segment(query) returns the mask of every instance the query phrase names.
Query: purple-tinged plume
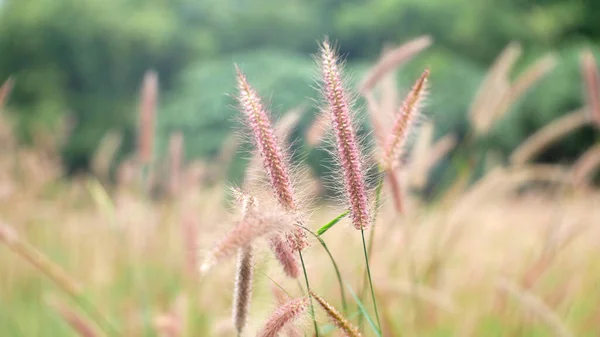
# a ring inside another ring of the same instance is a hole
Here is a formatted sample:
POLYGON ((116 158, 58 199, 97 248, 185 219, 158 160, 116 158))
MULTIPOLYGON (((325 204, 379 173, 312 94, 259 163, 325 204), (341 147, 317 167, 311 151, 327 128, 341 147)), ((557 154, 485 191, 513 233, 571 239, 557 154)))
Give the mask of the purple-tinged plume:
POLYGON ((322 45, 320 62, 322 74, 322 82, 324 94, 331 116, 335 138, 338 158, 341 166, 346 197, 348 201, 353 224, 356 229, 364 229, 369 226, 370 220, 369 202, 365 180, 365 173, 361 159, 357 137, 354 128, 347 94, 344 89, 341 77, 341 68, 338 63, 338 58, 329 44, 326 40, 322 45))
POLYGON ((391 134, 389 136, 385 145, 382 161, 382 168, 386 171, 393 169, 394 164, 403 150, 410 128, 414 123, 415 119, 419 112, 421 103, 427 90, 427 81, 429 74, 429 69, 426 69, 422 74, 406 97, 401 106, 393 126, 391 134))
POLYGON ((271 315, 267 320, 262 330, 258 333, 257 337, 276 337, 287 326, 298 318, 304 313, 308 306, 310 300, 306 297, 295 299, 281 306, 274 312, 271 315))
MULTIPOLYGON (((267 111, 264 107, 257 93, 249 84, 244 74, 236 66, 237 76, 237 82, 239 93, 237 98, 241 109, 246 118, 247 124, 252 133, 255 145, 262 158, 263 166, 269 178, 271 186, 280 204, 289 212, 298 212, 298 204, 291 178, 287 157, 281 147, 267 111)), ((300 228, 296 228, 291 235, 286 235, 293 250, 301 250, 307 246, 306 234, 300 228)))

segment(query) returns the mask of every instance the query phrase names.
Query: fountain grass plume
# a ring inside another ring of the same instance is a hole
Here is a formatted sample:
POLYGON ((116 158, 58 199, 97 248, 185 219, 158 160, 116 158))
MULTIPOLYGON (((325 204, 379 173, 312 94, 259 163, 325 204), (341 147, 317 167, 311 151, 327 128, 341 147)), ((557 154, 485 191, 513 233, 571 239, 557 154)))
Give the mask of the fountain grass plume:
POLYGON ((277 237, 287 230, 291 229, 295 218, 284 212, 273 211, 268 213, 250 212, 243 217, 221 240, 217 242, 209 252, 203 263, 200 267, 201 272, 205 272, 218 263, 232 256, 241 248, 249 245, 257 239, 264 237, 277 237))
POLYGON ((337 55, 326 39, 321 46, 319 63, 321 68, 323 94, 330 114, 335 138, 336 152, 341 168, 345 195, 348 202, 353 225, 358 230, 368 228, 371 222, 370 207, 365 179, 365 173, 359 148, 359 144, 353 122, 350 104, 350 100, 342 82, 342 70, 337 55))
POLYGON ((354 326, 345 318, 337 310, 321 297, 311 290, 310 294, 317 302, 323 309, 329 318, 335 326, 339 328, 343 332, 345 336, 350 337, 361 337, 362 335, 356 327, 354 326))
POLYGON ((280 332, 290 324, 299 318, 307 309, 309 302, 308 297, 302 297, 300 298, 294 299, 279 307, 270 315, 261 331, 256 335, 259 337, 273 337, 278 336, 280 332))
MULTIPOLYGON (((288 158, 281 146, 274 129, 269 115, 267 111, 264 107, 258 94, 249 84, 246 77, 236 65, 238 91, 239 91, 237 98, 241 110, 245 117, 246 122, 251 132, 256 147, 262 158, 263 166, 268 176, 270 184, 275 195, 281 206, 291 212, 299 212, 298 202, 290 173, 289 162, 288 158)), ((293 250, 300 251, 308 245, 306 235, 302 230, 295 228, 292 235, 287 235, 288 241, 293 250)))
POLYGON ((419 113, 423 99, 427 91, 427 82, 430 71, 426 69, 414 85, 402 104, 393 126, 391 134, 387 138, 383 153, 381 165, 383 170, 386 171, 393 169, 404 148, 411 127, 414 123, 419 113))
POLYGON ((252 245, 249 245, 239 249, 238 256, 237 270, 235 284, 233 306, 233 319, 234 325, 239 335, 241 335, 246 324, 251 300, 254 268, 254 261, 252 245))

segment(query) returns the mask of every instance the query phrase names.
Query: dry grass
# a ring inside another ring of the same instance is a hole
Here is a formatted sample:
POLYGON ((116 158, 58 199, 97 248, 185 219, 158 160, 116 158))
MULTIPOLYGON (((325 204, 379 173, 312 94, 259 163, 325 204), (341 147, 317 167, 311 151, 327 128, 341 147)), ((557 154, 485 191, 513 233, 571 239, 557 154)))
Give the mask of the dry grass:
MULTIPOLYGON (((101 335, 105 318, 113 323, 121 336, 231 336, 237 333, 231 317, 235 271, 234 260, 222 260, 207 273, 198 273, 198 266, 227 232, 232 230, 236 207, 227 203, 227 187, 221 176, 239 144, 232 137, 217 160, 210 165, 202 162, 184 163, 181 153, 185 144, 180 135, 173 134, 167 181, 150 175, 152 134, 140 132, 140 158, 121 163, 115 185, 106 184, 107 174, 121 137, 109 133, 94 160, 95 174, 64 180, 57 149, 61 139, 51 133, 42 135, 35 147, 17 147, 8 127, 0 130, 0 255, 0 328, 9 336, 69 336, 73 330, 84 336, 101 335), (81 309, 81 299, 93 304, 95 316, 81 309), (170 191, 161 198, 149 198, 150 189, 170 191), (44 299, 52 298, 50 307, 44 299)), ((401 187, 405 184, 415 189, 427 185, 429 170, 457 143, 450 134, 433 142, 432 126, 426 125, 402 172, 391 174, 393 199, 384 197, 377 214, 370 261, 381 320, 382 336, 596 336, 600 328, 600 263, 596 256, 600 251, 600 192, 590 179, 597 168, 598 148, 594 146, 573 168, 527 164, 531 158, 553 140, 590 119, 576 112, 536 136, 512 157, 516 166, 498 167, 470 187, 462 177, 433 204, 425 204, 401 187)), ((244 302, 243 315, 238 315, 238 329, 248 336, 282 329, 298 336, 297 329, 313 333, 307 315, 308 295, 297 279, 287 278, 267 246, 258 241, 253 251, 254 280, 242 294, 252 299, 244 302), (277 307, 291 310, 293 318, 277 307), (271 314, 270 325, 263 325, 271 314)), ((497 61, 472 107, 471 119, 478 132, 485 132, 510 104, 554 65, 553 58, 544 58, 511 87, 506 77, 521 50, 513 43, 497 61), (493 102, 498 110, 490 112, 485 103, 493 102), (500 87, 501 97, 491 96, 500 87)), ((361 326, 355 301, 345 308, 331 263, 319 242, 310 237, 311 245, 302 251, 312 292, 321 295, 326 313, 349 334, 375 335, 367 326, 361 326)), ((363 243, 347 217, 322 235, 346 284, 356 291, 363 283, 363 243)), ((381 80, 383 93, 374 100, 371 91, 363 94, 371 98, 371 112, 398 104, 394 85, 378 71, 368 89, 381 80)), ((312 199, 316 207, 305 223, 313 231, 342 213, 344 209, 312 199)), ((298 109, 276 126, 283 142, 301 115, 298 109)), ((322 336, 339 336, 321 311, 315 318, 322 336)), ((231 255, 249 242, 235 240, 226 254, 231 255)), ((142 127, 153 128, 153 116, 142 119, 142 127)), ((141 114, 153 111, 153 104, 142 104, 141 114)), ((148 94, 155 103, 157 89, 148 94)), ((372 304, 365 296, 365 305, 369 310, 372 304)))

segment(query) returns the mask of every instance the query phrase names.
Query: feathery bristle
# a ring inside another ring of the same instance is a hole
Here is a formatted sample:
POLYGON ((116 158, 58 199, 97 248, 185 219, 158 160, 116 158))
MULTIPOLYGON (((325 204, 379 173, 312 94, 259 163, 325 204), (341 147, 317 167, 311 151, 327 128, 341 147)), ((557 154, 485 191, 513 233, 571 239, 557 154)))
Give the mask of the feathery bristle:
POLYGON ((417 81, 403 102, 393 127, 392 132, 387 139, 382 159, 382 166, 385 171, 393 169, 394 164, 400 156, 405 144, 411 126, 414 122, 420 110, 420 106, 427 89, 427 80, 430 72, 427 68, 417 81))
POLYGON ((342 83, 341 72, 337 57, 328 42, 324 41, 321 48, 321 63, 323 90, 330 112, 335 136, 337 153, 343 175, 344 187, 350 210, 353 224, 356 229, 366 229, 370 223, 370 212, 363 166, 356 133, 354 129, 348 98, 342 83))
POLYGON ((304 313, 308 306, 310 300, 306 297, 295 299, 281 306, 274 312, 271 315, 267 320, 262 330, 258 333, 257 337, 275 337, 288 325, 300 317, 304 313))
POLYGON ((219 262, 234 255, 237 250, 250 244, 255 240, 259 238, 272 235, 276 233, 291 229, 291 225, 295 220, 288 215, 282 212, 273 212, 269 214, 259 214, 259 212, 253 212, 244 216, 231 231, 215 245, 211 250, 200 268, 201 272, 206 272, 213 266, 219 262))
MULTIPOLYGON (((271 291, 275 298, 277 305, 281 306, 288 302, 292 298, 287 294, 286 294, 282 288, 273 284, 271 287, 271 291)), ((284 330, 285 337, 299 337, 303 336, 301 329, 295 324, 288 324, 284 330)))
POLYGON ((238 255, 238 261, 234 293, 233 312, 233 321, 239 336, 246 325, 248 313, 250 305, 252 292, 252 286, 254 267, 252 246, 250 245, 240 249, 238 255))
POLYGON ((147 165, 151 163, 154 149, 155 123, 155 117, 158 94, 158 76, 156 72, 152 71, 146 71, 143 81, 143 86, 141 92, 141 96, 139 116, 138 153, 140 163, 147 165))
POLYGON ((272 250, 276 258, 282 267, 286 275, 292 278, 298 278, 300 274, 300 269, 298 262, 288 241, 286 241, 281 235, 277 235, 270 238, 269 242, 272 250))
POLYGON ((600 128, 600 76, 594 56, 591 51, 587 50, 581 55, 581 67, 584 79, 586 93, 587 105, 590 115, 596 126, 600 128))
POLYGON ((344 335, 348 337, 358 337, 362 335, 356 327, 355 327, 345 318, 332 306, 321 297, 311 290, 310 294, 317 302, 323 309, 334 325, 343 331, 344 335))
MULTIPOLYGON (((242 111, 246 118, 247 124, 253 135, 255 145, 263 160, 263 166, 268 176, 272 188, 280 204, 288 211, 298 212, 298 204, 289 171, 289 165, 287 161, 287 157, 281 147, 267 111, 264 107, 257 93, 249 84, 245 76, 237 66, 236 67, 238 88, 239 92, 238 100, 242 111)), ((290 243, 293 249, 304 249, 308 244, 305 233, 300 228, 293 228, 293 235, 287 236, 292 239, 290 243)))

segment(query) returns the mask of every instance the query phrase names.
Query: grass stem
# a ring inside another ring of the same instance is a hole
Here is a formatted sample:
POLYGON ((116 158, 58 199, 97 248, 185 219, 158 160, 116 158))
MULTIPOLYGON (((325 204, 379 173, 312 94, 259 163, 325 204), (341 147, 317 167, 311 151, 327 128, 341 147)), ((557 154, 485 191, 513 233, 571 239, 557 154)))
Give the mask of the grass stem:
MULTIPOLYGON (((319 337, 319 333, 318 326, 316 320, 312 297, 309 295, 310 306, 311 316, 313 321, 315 332, 315 337, 319 337)), ((299 255, 306 283, 307 293, 308 294, 310 294, 310 289, 309 282, 305 265, 301 250, 300 252, 299 250, 299 255)))

